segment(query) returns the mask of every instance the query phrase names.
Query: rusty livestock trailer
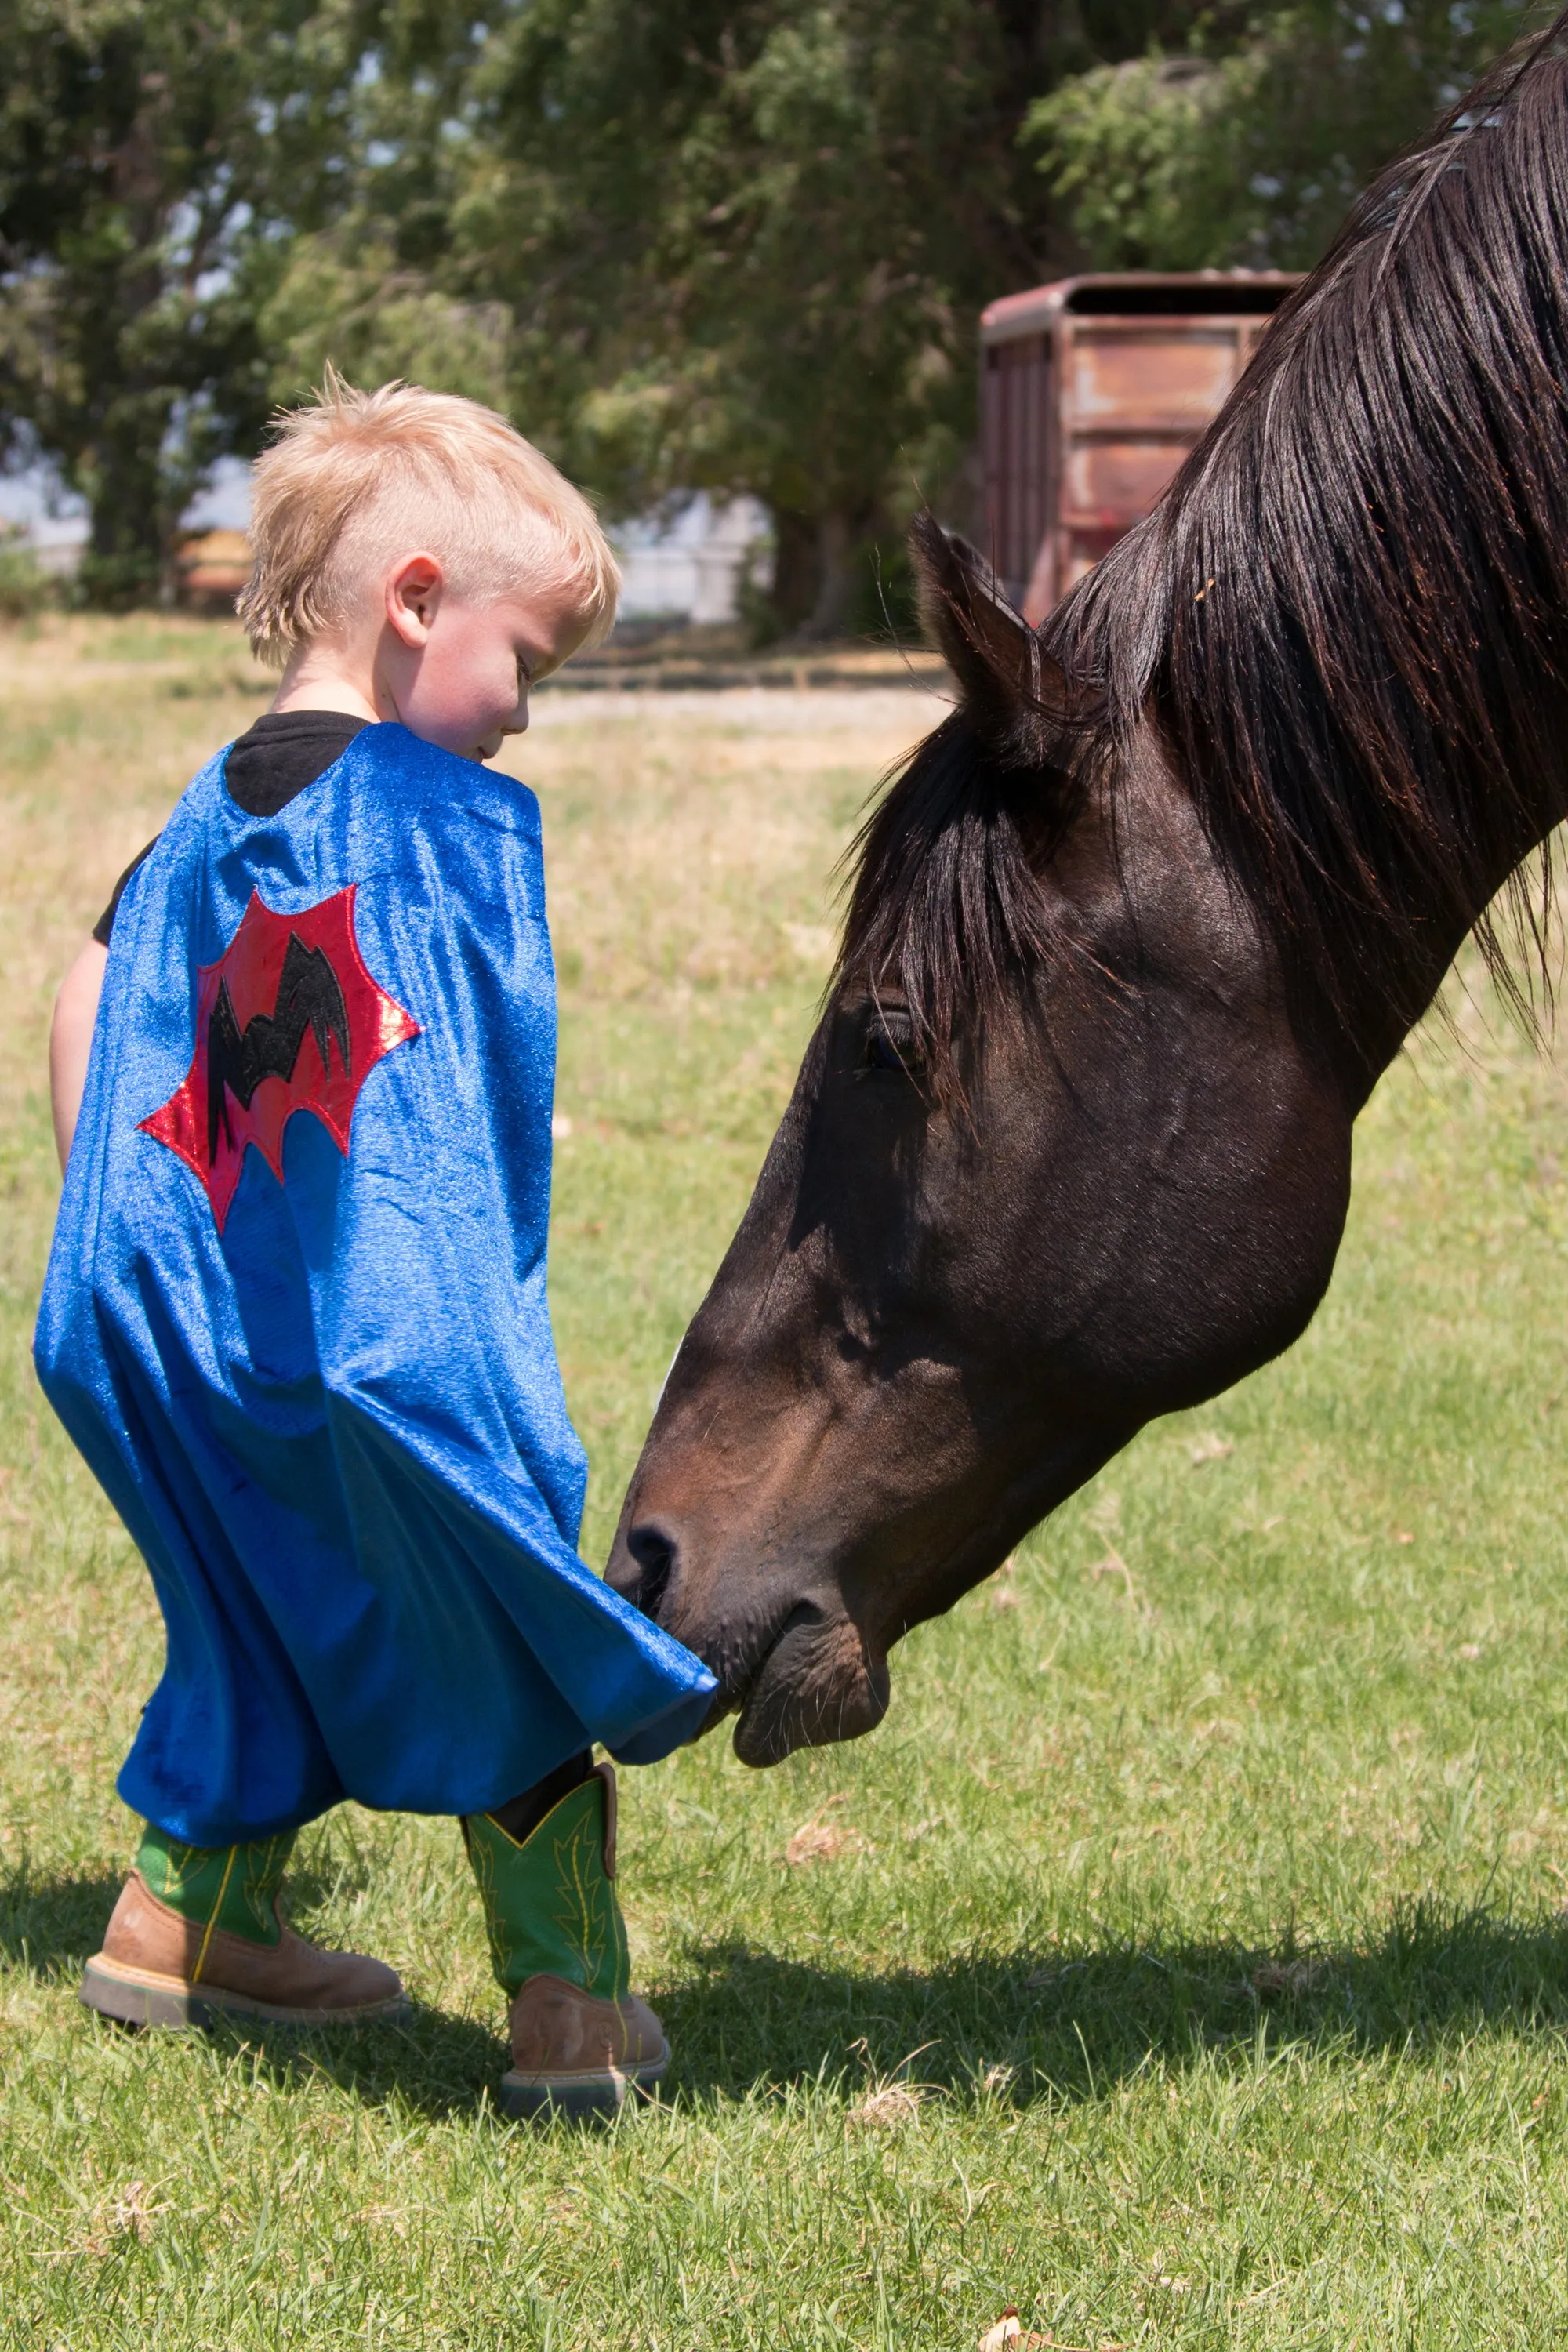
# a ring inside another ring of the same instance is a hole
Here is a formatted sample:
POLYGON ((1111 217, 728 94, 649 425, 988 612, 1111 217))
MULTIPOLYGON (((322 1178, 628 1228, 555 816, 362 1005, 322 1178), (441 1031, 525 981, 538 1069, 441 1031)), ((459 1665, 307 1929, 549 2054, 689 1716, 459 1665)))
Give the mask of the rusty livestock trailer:
POLYGON ((1070 586, 1151 509, 1235 383, 1274 311, 1299 279, 1289 273, 1101 274, 1068 278, 997 300, 982 314, 982 438, 989 553, 1009 594, 1036 625, 1070 586))

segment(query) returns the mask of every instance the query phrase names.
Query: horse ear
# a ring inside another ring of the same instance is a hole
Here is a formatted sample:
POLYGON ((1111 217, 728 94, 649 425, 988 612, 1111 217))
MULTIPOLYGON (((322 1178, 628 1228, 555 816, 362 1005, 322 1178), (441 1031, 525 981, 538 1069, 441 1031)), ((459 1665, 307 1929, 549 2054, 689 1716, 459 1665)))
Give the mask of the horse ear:
POLYGON ((1005 767, 1037 768, 1048 764, 1053 713, 1066 714, 1067 695, 1061 671, 1043 652, 1038 637, 1008 601, 990 567, 965 540, 946 531, 928 510, 917 517, 910 530, 909 543, 927 636, 951 667, 959 684, 963 713, 986 749, 1005 767))

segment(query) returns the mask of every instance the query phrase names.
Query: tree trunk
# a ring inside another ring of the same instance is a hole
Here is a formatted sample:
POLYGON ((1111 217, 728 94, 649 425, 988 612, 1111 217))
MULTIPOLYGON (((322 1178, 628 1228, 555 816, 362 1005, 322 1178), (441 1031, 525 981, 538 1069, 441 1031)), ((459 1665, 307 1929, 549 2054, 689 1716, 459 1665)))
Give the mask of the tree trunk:
POLYGON ((172 585, 172 546, 160 455, 161 430, 155 418, 134 414, 130 419, 107 419, 93 450, 96 475, 89 545, 84 552, 80 581, 84 594, 94 604, 121 609, 152 601, 167 602, 172 585))
POLYGON ((769 600, 778 631, 785 635, 798 630, 814 610, 818 592, 819 567, 818 526, 816 518, 786 508, 773 508, 775 551, 773 584, 769 600))
POLYGON ((129 236, 129 250, 108 262, 103 283, 104 303, 89 400, 93 415, 84 453, 91 478, 91 527, 79 580, 90 603, 122 608, 150 601, 173 602, 175 515, 171 515, 163 446, 179 395, 144 352, 137 356, 138 326, 153 312, 165 289, 160 254, 180 184, 166 185, 163 145, 170 103, 167 76, 144 70, 140 77, 140 105, 111 160, 110 186, 129 236))
POLYGON ((808 639, 826 640, 841 636, 846 631, 855 583, 855 535, 848 517, 834 512, 822 518, 818 529, 818 576, 816 601, 801 633, 808 639))
POLYGON ((816 517, 782 507, 774 509, 775 562, 771 602, 781 633, 806 643, 842 636, 849 624, 857 583, 857 557, 861 549, 865 527, 861 516, 838 511, 816 517))

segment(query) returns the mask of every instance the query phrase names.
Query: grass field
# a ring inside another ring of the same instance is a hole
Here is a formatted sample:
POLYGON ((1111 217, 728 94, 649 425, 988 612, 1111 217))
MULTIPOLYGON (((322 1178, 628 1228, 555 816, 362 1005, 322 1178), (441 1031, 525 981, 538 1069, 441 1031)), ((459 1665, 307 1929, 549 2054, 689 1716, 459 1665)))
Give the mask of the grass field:
MULTIPOLYGON (((160 1662, 160 1633, 142 1571, 34 1390, 26 1346, 56 1192, 42 1068, 51 990, 112 881, 205 752, 261 709, 260 682, 219 625, 75 624, 0 639, 0 920, 11 981, 0 1057, 0 2347, 235 2351, 351 2347, 965 2351, 1009 2304, 1050 2344, 1084 2347, 1537 2347, 1568 2335, 1568 1723, 1563 1602, 1568 1573, 1568 1094, 1563 1071, 1461 1006, 1463 1046, 1428 1037, 1387 1080, 1361 1127, 1352 1222, 1329 1303, 1291 1356, 1194 1417, 1154 1428, 1020 1552, 1011 1571, 895 1653, 892 1711, 871 1740, 749 1776, 720 1739, 626 1779, 623 1881, 639 1970, 676 2045, 668 2103, 597 2137, 505 2127, 492 2107, 501 2021, 454 1825, 343 1811, 305 1836, 292 1902, 301 1927, 393 1960, 418 1996, 414 2024, 330 2039, 133 2040, 88 2019, 73 2000, 132 1842, 111 1780, 160 1662)), ((662 1370, 739 1213, 808 1029, 830 945, 826 877, 879 770, 932 715, 916 693, 550 700, 515 761, 542 798, 563 1011, 552 1293, 570 1399, 594 1462, 585 1553, 600 1561, 662 1370)))

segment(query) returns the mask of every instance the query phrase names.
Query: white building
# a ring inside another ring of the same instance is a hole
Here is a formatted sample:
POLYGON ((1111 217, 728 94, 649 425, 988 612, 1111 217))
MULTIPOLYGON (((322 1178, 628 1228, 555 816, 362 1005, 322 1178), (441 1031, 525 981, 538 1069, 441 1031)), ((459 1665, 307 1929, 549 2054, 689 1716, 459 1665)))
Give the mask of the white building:
POLYGON ((668 517, 637 520, 614 526, 610 533, 623 568, 624 586, 619 612, 627 620, 664 619, 673 623, 725 624, 739 618, 742 585, 748 576, 764 585, 770 552, 767 511, 758 499, 744 497, 717 507, 706 493, 698 493, 668 517))

